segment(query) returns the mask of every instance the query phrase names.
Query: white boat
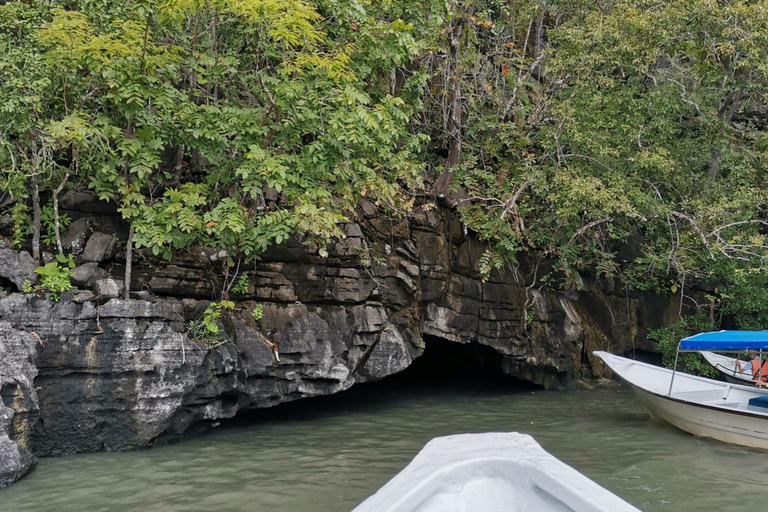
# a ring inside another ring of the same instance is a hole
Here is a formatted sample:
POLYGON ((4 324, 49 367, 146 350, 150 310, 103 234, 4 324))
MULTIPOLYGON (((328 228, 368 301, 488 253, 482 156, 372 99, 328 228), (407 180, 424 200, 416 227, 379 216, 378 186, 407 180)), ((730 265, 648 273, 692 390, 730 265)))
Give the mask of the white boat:
POLYGON ((752 384, 744 385, 729 383, 683 373, 598 351, 593 353, 602 359, 612 370, 632 387, 638 399, 652 417, 666 421, 683 430, 695 435, 710 437, 721 441, 751 447, 768 449, 768 390, 758 388, 752 384))
POLYGON ((517 433, 488 433, 484 434, 465 434, 436 438, 427 444, 411 463, 377 492, 357 507, 353 512, 606 512, 639 512, 639 510, 560 461, 540 447, 532 437, 517 433))
MULTIPOLYGON (((737 359, 723 355, 708 351, 700 351, 700 353, 708 363, 714 367, 728 382, 747 385, 754 384, 753 377, 751 371, 740 371, 736 365, 737 359)), ((748 362, 741 361, 742 367, 748 362)))

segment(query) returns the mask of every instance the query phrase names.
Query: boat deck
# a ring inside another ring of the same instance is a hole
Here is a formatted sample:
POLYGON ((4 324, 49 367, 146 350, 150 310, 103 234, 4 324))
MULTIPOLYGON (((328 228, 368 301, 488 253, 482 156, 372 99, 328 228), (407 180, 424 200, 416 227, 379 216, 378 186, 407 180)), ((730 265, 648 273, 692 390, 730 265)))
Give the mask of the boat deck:
POLYGON ((749 405, 749 400, 755 397, 755 390, 727 385, 722 387, 715 389, 673 392, 670 397, 676 399, 708 406, 759 414, 768 416, 768 408, 749 405))

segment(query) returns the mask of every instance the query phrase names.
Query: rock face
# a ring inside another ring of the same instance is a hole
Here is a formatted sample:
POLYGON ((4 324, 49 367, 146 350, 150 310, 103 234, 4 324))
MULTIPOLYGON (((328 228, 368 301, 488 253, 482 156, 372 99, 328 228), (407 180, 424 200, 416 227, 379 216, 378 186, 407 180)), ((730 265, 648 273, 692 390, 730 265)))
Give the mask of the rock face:
POLYGON ((105 270, 100 268, 96 262, 89 262, 78 266, 72 270, 71 276, 71 280, 74 285, 84 288, 90 288, 94 286, 97 281, 108 278, 108 272, 105 270))
POLYGON ((124 290, 124 282, 107 278, 95 281, 94 288, 95 292, 101 297, 108 299, 116 298, 120 297, 124 290))
MULTIPOLYGON (((0 324, 9 334, 2 345, 13 351, 7 365, 18 373, 20 368, 28 370, 23 379, 12 376, 15 388, 3 388, 3 397, 12 397, 17 416, 11 421, 4 412, 2 424, 23 425, 24 448, 31 446, 36 455, 45 456, 104 450, 127 450, 146 447, 160 441, 175 439, 192 428, 202 429, 247 407, 265 407, 300 398, 335 393, 362 381, 380 378, 403 369, 419 352, 416 341, 390 323, 382 307, 371 306, 312 308, 299 304, 264 308, 262 325, 281 330, 271 338, 280 347, 277 356, 257 328, 250 313, 254 303, 240 303, 242 309, 227 316, 223 324, 222 344, 215 348, 193 341, 185 334, 188 324, 185 316, 201 306, 193 301, 164 300, 159 302, 111 300, 102 305, 87 301, 79 304, 65 296, 59 304, 31 295, 16 294, 0 300, 0 316, 13 319, 13 324, 0 324), (32 432, 30 428, 35 422, 39 402, 39 428, 32 432), (35 369, 32 359, 40 370, 32 386, 35 369)), ((14 428, 10 440, 22 438, 18 427, 14 428)))
POLYGON ((22 291, 25 280, 32 284, 36 281, 37 275, 35 272, 36 265, 34 260, 30 254, 26 252, 16 252, 6 243, 0 241, 0 277, 12 282, 17 291, 22 291))
MULTIPOLYGON (((244 408, 266 407, 301 398, 336 393, 358 383, 378 380, 403 370, 430 348, 423 337, 487 345, 501 354, 504 372, 549 388, 567 385, 570 379, 604 376, 607 370, 590 353, 598 348, 621 352, 655 349, 644 337, 647 330, 678 314, 675 300, 627 293, 611 282, 586 282, 580 291, 539 290, 537 269, 495 272, 484 280, 477 269, 485 247, 465 232, 459 220, 445 211, 418 210, 411 219, 396 221, 380 216, 373 204, 364 203, 359 222, 345 225, 346 238, 328 247, 329 257, 321 257, 295 241, 273 248, 255 265, 242 267, 249 285, 234 295, 236 310, 222 312, 219 339, 211 345, 191 339, 209 299, 220 295, 222 263, 217 250, 195 247, 167 264, 140 250, 134 262, 132 289, 135 296, 155 300, 118 300, 120 283, 104 278, 96 262, 82 264, 82 284, 95 286, 97 297, 85 291, 66 293, 58 304, 37 296, 16 294, 0 299, 0 312, 11 348, 0 347, 0 355, 13 352, 0 375, 0 383, 15 382, 13 389, 4 387, 0 421, 0 469, 9 482, 31 467, 30 450, 40 456, 104 450, 126 450, 146 447, 204 429, 244 408), (262 310, 258 322, 251 312, 262 310)), ((67 243, 87 253, 91 243, 90 226, 111 224, 103 212, 91 219, 84 213, 71 225, 67 243)), ((121 260, 101 261, 111 250, 112 234, 94 241, 93 257, 118 278, 121 260)))
POLYGON ((30 443, 33 429, 38 419, 38 400, 33 381, 38 371, 33 362, 37 340, 34 335, 14 329, 8 322, 0 321, 0 488, 11 484, 33 469, 37 461, 31 451, 30 443))
POLYGON ((99 232, 94 232, 88 239, 82 252, 80 255, 80 260, 87 262, 101 262, 113 256, 115 247, 115 239, 113 236, 99 232))

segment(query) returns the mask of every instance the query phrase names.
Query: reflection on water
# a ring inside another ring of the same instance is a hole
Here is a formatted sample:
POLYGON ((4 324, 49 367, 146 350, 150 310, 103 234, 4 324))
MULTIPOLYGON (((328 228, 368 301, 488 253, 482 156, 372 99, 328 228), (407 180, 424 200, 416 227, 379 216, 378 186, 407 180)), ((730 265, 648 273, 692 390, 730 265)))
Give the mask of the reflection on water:
POLYGON ((768 454, 694 437, 649 419, 627 387, 561 392, 533 391, 488 384, 417 385, 400 383, 362 386, 340 395, 281 406, 229 424, 203 436, 177 444, 139 452, 94 454, 43 460, 28 478, 0 493, 0 511, 94 511, 348 511, 402 469, 428 440, 436 436, 466 432, 517 431, 531 434, 547 451, 645 511, 763 510, 768 482, 768 454))

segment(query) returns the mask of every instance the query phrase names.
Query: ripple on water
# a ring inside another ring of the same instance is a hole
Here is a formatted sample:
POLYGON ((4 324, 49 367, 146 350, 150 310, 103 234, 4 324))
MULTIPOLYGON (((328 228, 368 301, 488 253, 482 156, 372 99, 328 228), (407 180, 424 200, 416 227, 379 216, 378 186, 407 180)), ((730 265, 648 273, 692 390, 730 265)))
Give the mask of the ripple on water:
POLYGON ((518 431, 530 434, 549 452, 645 511, 677 512, 726 509, 732 512, 762 510, 765 498, 754 490, 768 488, 768 458, 766 454, 692 436, 649 419, 628 389, 560 392, 524 391, 487 386, 422 388, 401 386, 365 387, 334 397, 283 406, 183 443, 140 452, 94 454, 42 460, 37 470, 23 481, 0 492, 0 512, 131 511, 324 511, 347 511, 385 483, 411 460, 427 441, 436 436, 467 432, 518 431))

